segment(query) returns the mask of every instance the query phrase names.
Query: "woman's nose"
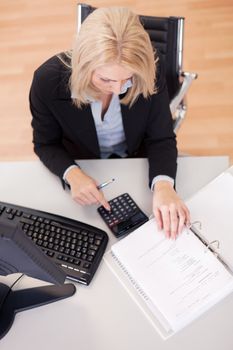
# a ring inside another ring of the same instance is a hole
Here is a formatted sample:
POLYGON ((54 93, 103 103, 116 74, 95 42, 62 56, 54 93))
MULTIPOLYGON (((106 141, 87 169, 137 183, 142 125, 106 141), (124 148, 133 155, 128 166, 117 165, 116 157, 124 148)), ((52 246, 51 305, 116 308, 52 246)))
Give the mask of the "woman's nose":
POLYGON ((120 81, 121 82, 116 82, 112 83, 111 89, 114 94, 119 95, 121 91, 122 86, 122 82, 120 81))

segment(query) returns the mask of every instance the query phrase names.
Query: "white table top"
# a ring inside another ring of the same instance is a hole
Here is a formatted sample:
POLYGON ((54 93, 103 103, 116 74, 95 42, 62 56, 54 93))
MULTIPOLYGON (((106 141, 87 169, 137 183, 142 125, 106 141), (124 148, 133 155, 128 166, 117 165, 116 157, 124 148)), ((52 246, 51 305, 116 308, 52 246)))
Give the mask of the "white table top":
MULTIPOLYGON (((65 300, 38 308, 18 313, 14 323, 8 334, 0 342, 0 350, 25 349, 48 349, 117 350, 144 349, 149 350, 178 349, 206 349, 217 350, 220 346, 225 350, 233 350, 232 326, 233 322, 233 296, 228 297, 186 328, 165 341, 159 336, 141 311, 109 269, 103 260, 92 282, 88 287, 76 284, 77 291, 74 296, 65 300)), ((62 191, 60 180, 53 175, 38 161, 32 162, 0 162, 0 187, 1 201, 11 202, 17 204, 55 213, 85 222, 105 230, 109 235, 108 249, 116 240, 99 217, 96 211, 96 207, 81 207, 72 200, 68 191, 62 191)), ((148 165, 145 159, 119 159, 115 160, 91 160, 79 162, 82 168, 89 174, 95 174, 95 178, 101 182, 115 176, 116 181, 104 189, 106 198, 110 199, 124 192, 129 192, 141 208, 149 215, 151 211, 151 201, 152 195, 148 187, 147 179, 148 165)), ((227 168, 229 164, 228 157, 182 157, 178 159, 177 190, 182 198, 187 198, 227 168)), ((18 283, 18 288, 25 288, 42 284, 38 281, 25 277, 18 283)))

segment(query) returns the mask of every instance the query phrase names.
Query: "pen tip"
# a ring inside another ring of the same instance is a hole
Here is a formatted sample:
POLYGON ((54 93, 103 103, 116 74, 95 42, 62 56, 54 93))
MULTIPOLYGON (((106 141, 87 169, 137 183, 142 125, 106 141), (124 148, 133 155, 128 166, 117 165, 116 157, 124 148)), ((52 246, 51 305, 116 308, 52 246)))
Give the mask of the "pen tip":
POLYGON ((115 181, 115 178, 112 178, 112 181, 115 181))

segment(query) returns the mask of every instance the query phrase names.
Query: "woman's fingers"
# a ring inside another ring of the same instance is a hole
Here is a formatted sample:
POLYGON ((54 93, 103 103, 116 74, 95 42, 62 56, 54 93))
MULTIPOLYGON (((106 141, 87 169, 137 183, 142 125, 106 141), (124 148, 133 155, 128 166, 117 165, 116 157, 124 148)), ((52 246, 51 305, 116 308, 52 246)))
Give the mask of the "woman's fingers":
POLYGON ((187 217, 186 219, 186 214, 184 210, 182 209, 181 208, 178 212, 179 221, 178 223, 177 234, 180 234, 182 231, 185 225, 186 221, 187 217))
POLYGON ((69 171, 67 175, 67 179, 71 187, 72 198, 78 203, 82 205, 87 205, 98 204, 103 205, 106 210, 110 210, 110 206, 106 199, 105 198, 102 192, 98 190, 95 180, 86 174, 80 169, 78 168, 74 168, 69 171))
POLYGON ((190 214, 188 209, 184 203, 179 197, 175 191, 171 186, 166 186, 163 182, 163 186, 162 186, 154 192, 153 201, 153 211, 157 224, 158 229, 163 229, 166 237, 174 239, 181 233, 185 225, 188 225, 190 222, 190 214))
POLYGON ((156 208, 154 212, 154 214, 156 221, 158 230, 162 230, 163 226, 163 222, 160 210, 157 208, 156 208))
MULTIPOLYGON (((182 208, 177 209, 175 205, 173 204, 168 207, 164 206, 160 208, 162 220, 162 225, 161 225, 165 233, 166 237, 174 239, 178 236, 177 235, 181 233, 187 221, 189 221, 189 213, 187 209, 187 211, 182 208)), ((157 217, 159 217, 159 214, 157 214, 157 217)))
POLYGON ((166 237, 170 238, 170 218, 169 207, 164 205, 162 207, 161 205, 160 212, 161 210, 162 223, 163 229, 165 233, 166 237))
POLYGON ((177 208, 176 207, 173 203, 170 207, 170 238, 175 239, 178 233, 178 229, 181 217, 180 219, 180 216, 178 214, 177 208))
POLYGON ((111 209, 109 204, 105 198, 102 192, 97 189, 96 186, 89 186, 89 188, 86 188, 79 192, 73 197, 79 204, 84 205, 100 204, 100 205, 104 206, 105 209, 109 211, 111 209))
POLYGON ((106 210, 110 211, 111 209, 110 205, 109 204, 105 198, 102 192, 95 187, 94 192, 94 194, 93 194, 98 203, 100 203, 106 210))

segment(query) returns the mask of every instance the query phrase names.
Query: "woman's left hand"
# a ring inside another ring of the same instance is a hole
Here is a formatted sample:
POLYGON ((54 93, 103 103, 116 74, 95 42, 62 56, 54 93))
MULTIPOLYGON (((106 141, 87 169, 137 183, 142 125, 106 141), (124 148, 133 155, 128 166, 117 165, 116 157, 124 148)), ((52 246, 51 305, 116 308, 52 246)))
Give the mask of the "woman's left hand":
POLYGON ((176 237, 182 230, 185 225, 189 225, 190 221, 190 214, 188 209, 184 203, 179 197, 173 187, 171 183, 167 181, 159 181, 154 185, 153 202, 153 213, 155 217, 157 225, 159 230, 163 229, 167 237, 175 239, 176 237))

